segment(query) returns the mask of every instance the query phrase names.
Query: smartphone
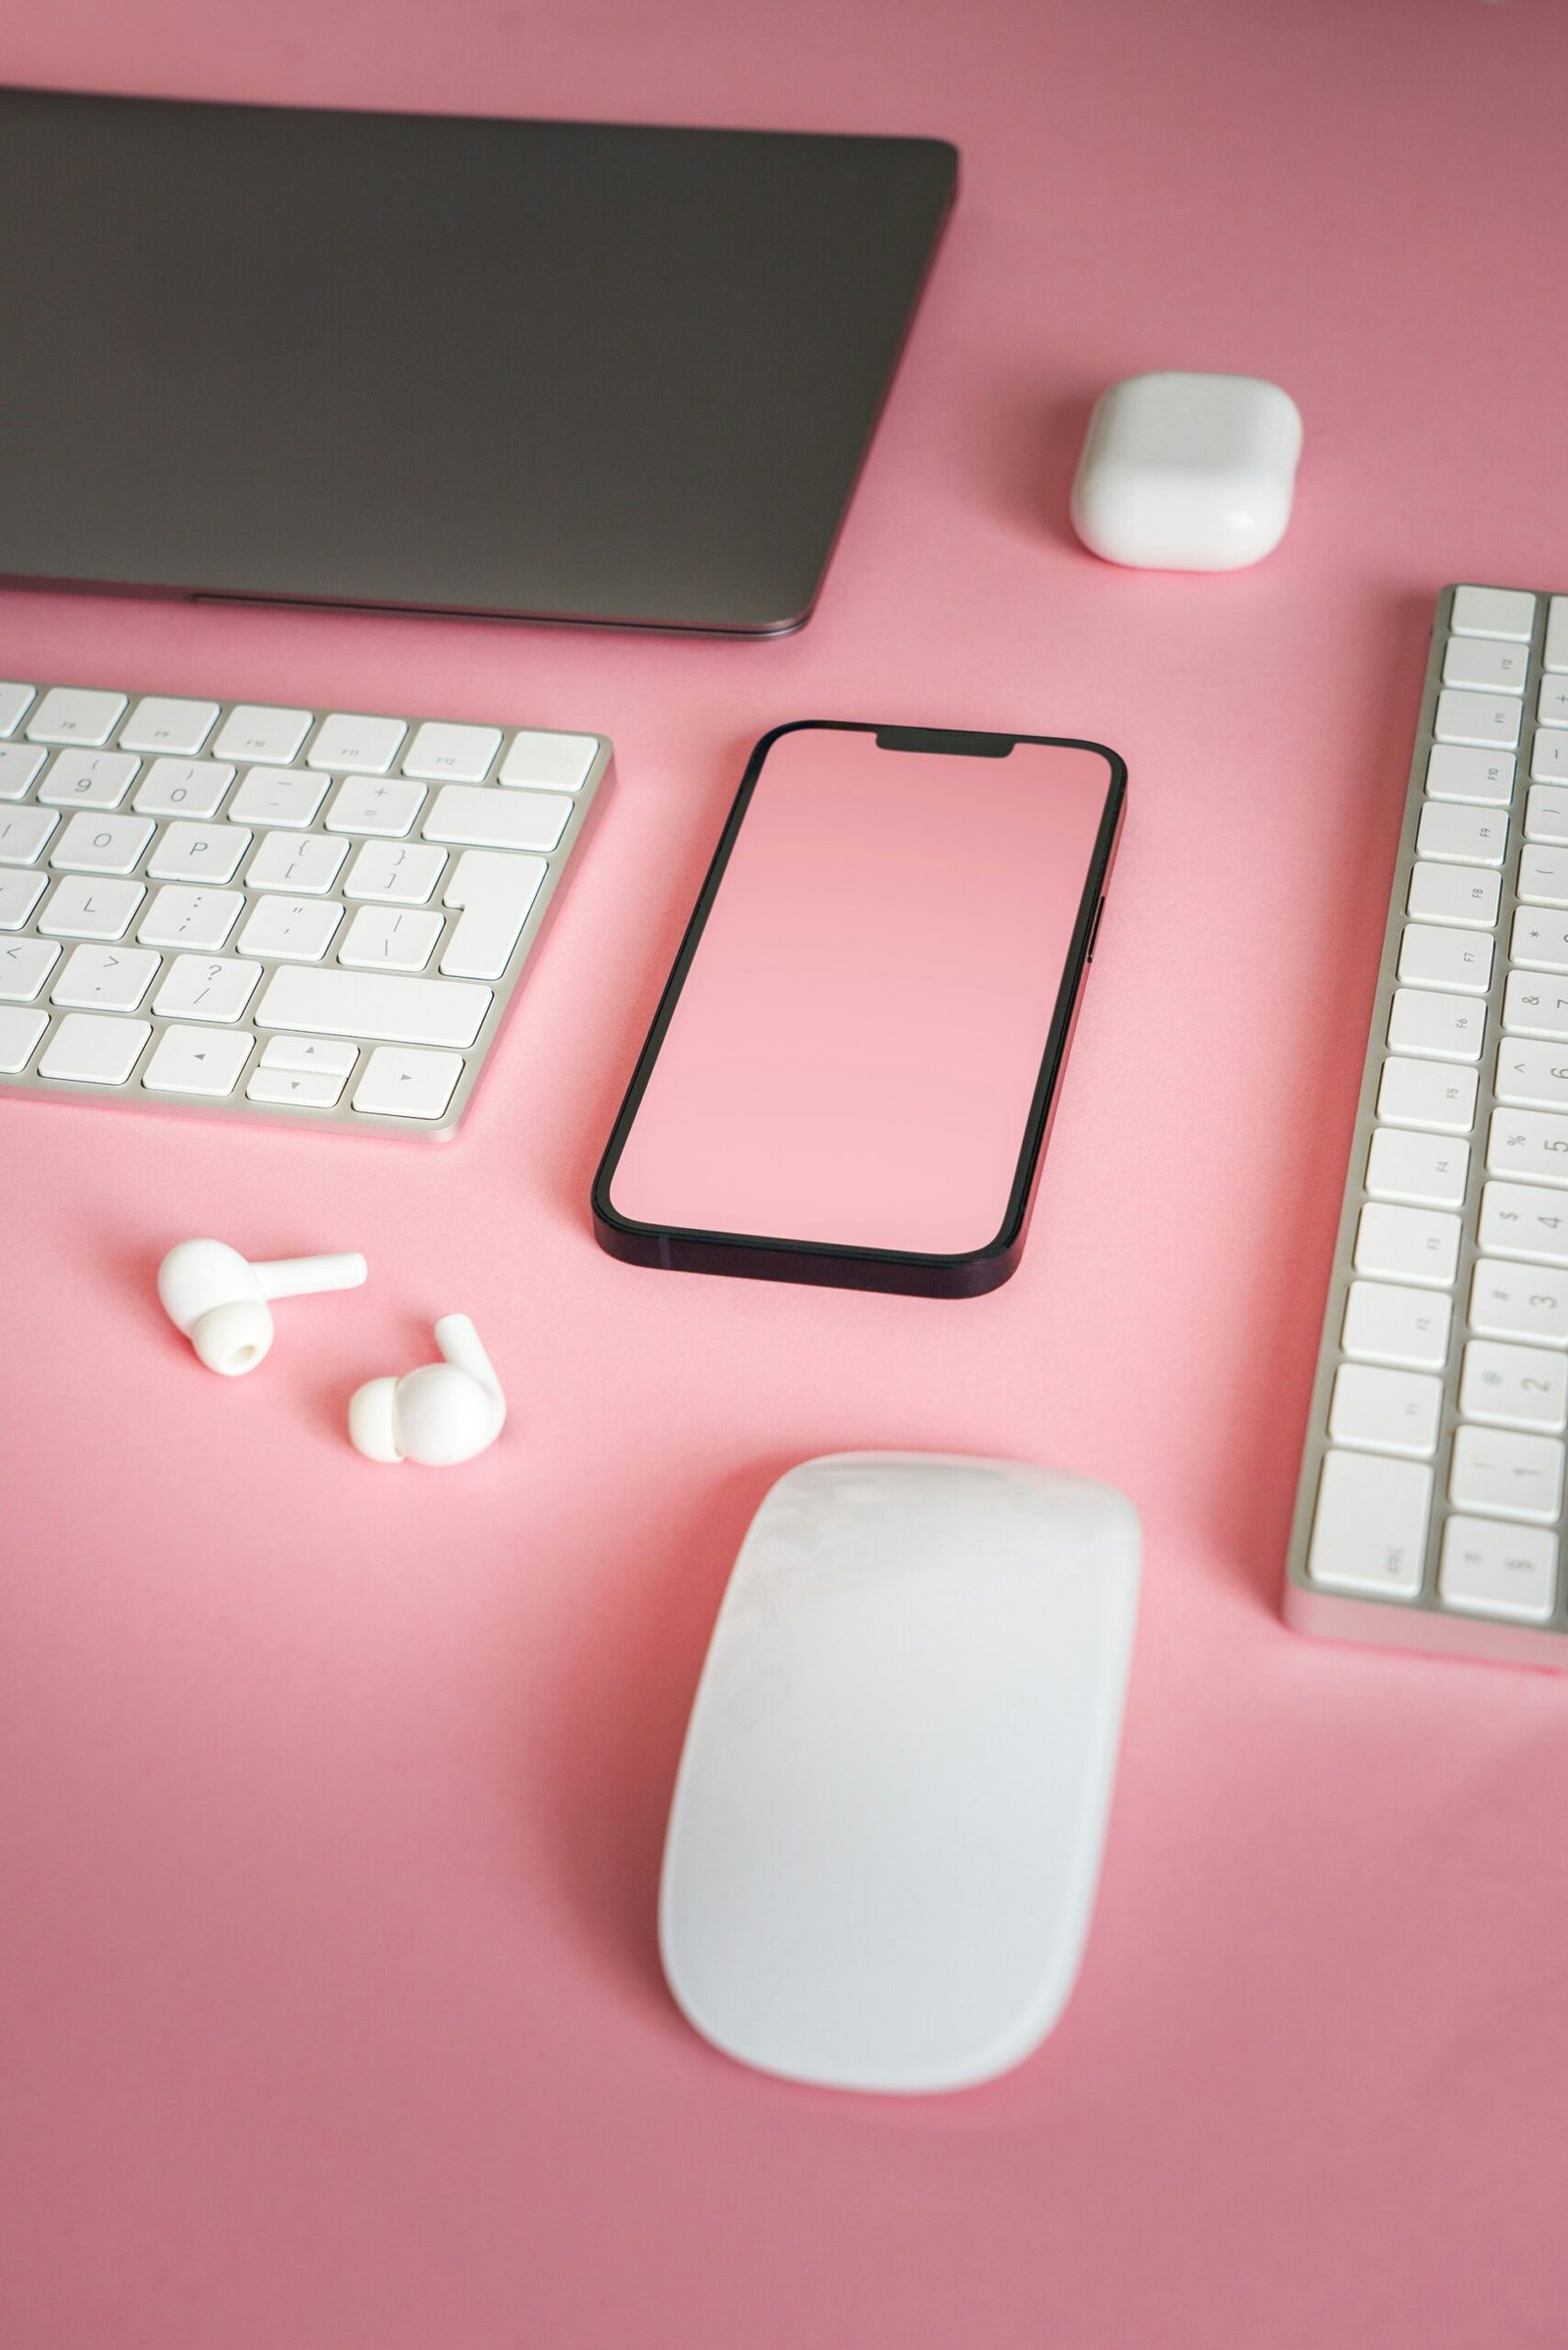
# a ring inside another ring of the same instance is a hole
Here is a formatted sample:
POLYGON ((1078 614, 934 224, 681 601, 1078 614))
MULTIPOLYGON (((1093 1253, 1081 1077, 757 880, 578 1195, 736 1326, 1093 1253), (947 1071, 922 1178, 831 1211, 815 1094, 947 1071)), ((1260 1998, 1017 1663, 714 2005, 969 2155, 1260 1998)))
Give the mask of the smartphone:
POLYGON ((754 751, 592 1188, 596 1236, 613 1256, 651 1266, 949 1297, 976 1295, 999 1286, 1014 1270, 1117 840, 1127 782, 1122 759, 1100 744, 1052 738, 816 721, 777 727, 754 751))

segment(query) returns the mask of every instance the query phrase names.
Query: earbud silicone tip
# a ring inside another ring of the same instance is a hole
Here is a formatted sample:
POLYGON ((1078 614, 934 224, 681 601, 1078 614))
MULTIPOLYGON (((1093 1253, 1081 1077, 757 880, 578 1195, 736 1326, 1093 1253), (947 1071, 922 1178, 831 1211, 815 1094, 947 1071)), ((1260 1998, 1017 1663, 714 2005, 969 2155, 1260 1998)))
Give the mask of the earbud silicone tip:
POLYGON ((189 1332, 192 1346, 199 1358, 212 1370, 225 1376, 239 1376, 252 1370, 265 1358, 272 1344, 273 1324, 266 1303, 256 1298, 242 1298, 213 1306, 195 1319, 189 1332))
POLYGON ((397 1416, 398 1439, 404 1457, 425 1466, 455 1465, 475 1456, 492 1443, 502 1421, 493 1398, 472 1376, 443 1361, 418 1367, 398 1382, 397 1416))
POLYGON ((349 1431, 352 1443, 363 1455, 382 1463, 396 1463, 404 1457, 395 1441, 395 1400, 398 1382, 393 1376, 383 1376, 366 1383, 354 1395, 349 1405, 349 1431))

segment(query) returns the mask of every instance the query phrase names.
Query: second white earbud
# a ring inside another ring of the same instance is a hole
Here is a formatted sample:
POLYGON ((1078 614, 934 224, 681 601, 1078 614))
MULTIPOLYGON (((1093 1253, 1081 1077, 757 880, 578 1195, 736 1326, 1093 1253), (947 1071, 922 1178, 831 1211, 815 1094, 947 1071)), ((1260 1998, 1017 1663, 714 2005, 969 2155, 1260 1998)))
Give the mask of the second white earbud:
POLYGON ((172 1321, 190 1341, 201 1361, 224 1376, 236 1376, 254 1369, 270 1350, 274 1333, 268 1299, 356 1287, 366 1282, 368 1269, 364 1255, 352 1252, 252 1264, 228 1245, 214 1240, 193 1240, 178 1245, 164 1258, 158 1273, 158 1295, 172 1321))
POLYGON ((434 1336, 443 1360, 417 1369, 400 1378, 381 1377, 361 1387, 350 1401, 348 1426, 353 1444, 366 1457, 386 1463, 410 1459, 425 1465, 453 1465, 474 1457, 496 1440, 504 1424, 508 1407, 497 1377, 469 1317, 453 1313, 436 1322, 434 1336))

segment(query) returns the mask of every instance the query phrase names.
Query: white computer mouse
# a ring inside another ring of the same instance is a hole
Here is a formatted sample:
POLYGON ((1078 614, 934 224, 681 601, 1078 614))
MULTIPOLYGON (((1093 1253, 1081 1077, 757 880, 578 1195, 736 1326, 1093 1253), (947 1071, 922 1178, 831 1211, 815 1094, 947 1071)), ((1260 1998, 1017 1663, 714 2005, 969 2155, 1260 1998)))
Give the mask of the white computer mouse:
POLYGON ((1060 2014, 1076 1976, 1097 1884, 1136 1613, 1142 1537, 1131 1502, 1107 1486, 1023 1463, 933 1454, 849 1453, 806 1461, 772 1486, 746 1537, 716 1621, 680 1763, 663 1859, 660 1926, 662 1965, 675 2000, 696 2031, 735 2059, 773 2074, 848 2089, 906 2092, 957 2089, 1005 2072, 1037 2046, 1060 2014))

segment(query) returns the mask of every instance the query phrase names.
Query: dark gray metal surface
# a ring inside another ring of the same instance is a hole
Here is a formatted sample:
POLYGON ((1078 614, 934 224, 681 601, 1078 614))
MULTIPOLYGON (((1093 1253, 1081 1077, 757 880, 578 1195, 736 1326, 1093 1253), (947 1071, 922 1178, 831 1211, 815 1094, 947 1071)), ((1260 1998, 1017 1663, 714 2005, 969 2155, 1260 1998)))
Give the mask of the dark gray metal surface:
POLYGON ((0 91, 0 575, 64 582, 759 633, 792 627, 808 614, 956 184, 956 154, 943 142, 350 114, 0 91))

